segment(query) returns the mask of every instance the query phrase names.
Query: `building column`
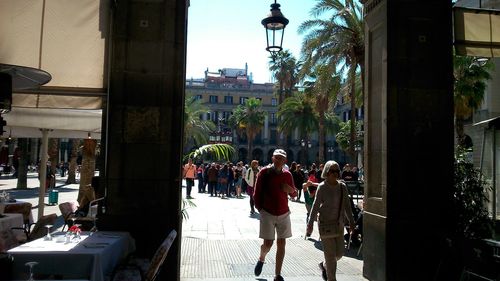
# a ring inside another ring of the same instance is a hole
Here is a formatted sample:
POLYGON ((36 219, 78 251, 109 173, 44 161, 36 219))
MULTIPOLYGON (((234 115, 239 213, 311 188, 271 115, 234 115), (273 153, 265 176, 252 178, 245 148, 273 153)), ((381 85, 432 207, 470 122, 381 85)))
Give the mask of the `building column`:
POLYGON ((112 9, 111 23, 112 35, 109 44, 109 93, 104 113, 102 142, 104 150, 105 164, 104 176, 100 183, 104 185, 106 194, 105 213, 99 215, 98 226, 100 230, 117 230, 128 231, 135 239, 137 256, 150 258, 172 229, 176 229, 178 236, 170 250, 164 265, 169 270, 162 270, 157 280, 179 280, 181 228, 181 190, 180 173, 182 150, 186 44, 187 18, 187 0, 169 0, 159 1, 137 0, 132 1, 118 0, 111 1, 112 9))
POLYGON ((370 280, 434 280, 441 260, 444 240, 449 230, 453 179, 453 109, 451 1, 432 0, 428 1, 409 0, 402 1, 372 0, 364 1, 365 23, 365 152, 365 201, 363 249, 364 264, 363 275, 370 280), (436 169, 437 173, 429 173, 429 169, 436 169))

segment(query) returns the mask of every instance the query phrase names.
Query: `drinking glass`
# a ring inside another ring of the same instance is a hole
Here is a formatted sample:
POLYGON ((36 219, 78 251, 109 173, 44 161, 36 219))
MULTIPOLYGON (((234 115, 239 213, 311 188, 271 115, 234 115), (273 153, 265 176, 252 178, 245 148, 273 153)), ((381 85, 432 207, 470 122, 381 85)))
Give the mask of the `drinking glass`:
POLYGON ((45 241, 51 241, 52 239, 52 237, 50 233, 50 228, 54 225, 47 224, 49 225, 45 225, 45 226, 47 229, 47 234, 44 238, 45 241))
POLYGON ((28 277, 27 281, 35 281, 34 277, 33 268, 34 266, 38 264, 38 262, 32 261, 30 262, 25 263, 25 265, 29 267, 29 279, 28 277))

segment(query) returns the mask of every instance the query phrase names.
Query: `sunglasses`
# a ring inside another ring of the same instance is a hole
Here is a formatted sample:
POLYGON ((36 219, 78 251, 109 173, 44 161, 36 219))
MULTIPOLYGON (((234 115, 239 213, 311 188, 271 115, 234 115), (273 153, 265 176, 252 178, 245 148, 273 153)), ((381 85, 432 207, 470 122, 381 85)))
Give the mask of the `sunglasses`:
POLYGON ((336 169, 334 170, 329 170, 328 173, 340 173, 340 170, 336 169))

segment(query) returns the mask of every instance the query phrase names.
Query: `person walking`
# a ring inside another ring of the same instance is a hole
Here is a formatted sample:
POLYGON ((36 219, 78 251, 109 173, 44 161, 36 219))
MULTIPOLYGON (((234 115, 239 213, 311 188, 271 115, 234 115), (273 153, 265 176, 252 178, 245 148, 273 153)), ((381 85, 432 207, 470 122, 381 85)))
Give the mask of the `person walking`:
POLYGON ((185 179, 186 183, 186 198, 189 199, 193 199, 193 197, 191 197, 191 192, 192 188, 194 185, 194 180, 196 177, 196 171, 197 169, 191 158, 188 161, 188 163, 184 165, 183 170, 183 178, 185 179))
POLYGON ((288 195, 296 198, 297 192, 294 186, 292 175, 288 170, 284 170, 284 166, 287 160, 287 155, 285 151, 281 149, 277 149, 273 151, 272 164, 265 167, 258 173, 255 185, 254 198, 255 206, 260 214, 260 230, 259 237, 263 239, 263 243, 260 249, 260 255, 254 269, 255 276, 259 276, 261 274, 266 255, 270 250, 276 237, 277 250, 276 255, 275 276, 274 281, 285 281, 281 275, 281 271, 285 253, 286 238, 292 237, 290 216, 290 212, 288 204, 288 195))
POLYGON ((294 182, 295 187, 297 187, 298 191, 298 195, 296 201, 296 202, 300 202, 302 187, 301 189, 303 182, 304 184, 304 176, 301 170, 300 169, 300 165, 295 162, 292 162, 290 169, 294 182))
POLYGON ((250 211, 250 215, 254 215, 255 214, 255 210, 254 205, 255 205, 253 196, 254 192, 254 187, 256 180, 257 175, 259 171, 258 166, 259 164, 257 160, 253 160, 252 159, 250 168, 247 170, 246 174, 245 181, 247 184, 247 193, 250 199, 250 202, 249 200, 251 210, 250 211))
POLYGON ((344 239, 343 235, 344 221, 347 217, 350 233, 354 230, 355 223, 350 203, 346 184, 340 180, 340 168, 337 162, 333 161, 328 161, 324 166, 321 177, 325 180, 319 184, 312 207, 308 221, 306 233, 309 237, 313 230, 314 221, 318 218, 318 227, 323 249, 325 261, 320 263, 319 266, 322 271, 322 276, 325 281, 336 281, 336 277, 337 261, 343 256, 344 250, 344 239))

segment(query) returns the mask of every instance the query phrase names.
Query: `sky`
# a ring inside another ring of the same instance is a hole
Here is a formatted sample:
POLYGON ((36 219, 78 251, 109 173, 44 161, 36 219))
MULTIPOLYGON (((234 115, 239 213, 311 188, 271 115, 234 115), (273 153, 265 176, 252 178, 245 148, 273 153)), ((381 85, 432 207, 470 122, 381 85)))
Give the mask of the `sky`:
MULTIPOLYGON (((186 73, 186 78, 204 78, 204 71, 208 68, 210 72, 215 72, 219 69, 226 68, 235 68, 244 69, 246 62, 255 83, 273 82, 271 73, 269 71, 269 54, 266 50, 266 36, 265 29, 261 23, 262 19, 268 15, 273 0, 190 0, 190 6, 188 12, 187 68, 186 73)), ((285 30, 283 42, 283 49, 287 49, 299 60, 303 34, 299 35, 297 31, 300 24, 310 18, 309 14, 313 5, 318 1, 310 0, 278 0, 277 3, 281 5, 280 9, 289 22, 285 30)))

